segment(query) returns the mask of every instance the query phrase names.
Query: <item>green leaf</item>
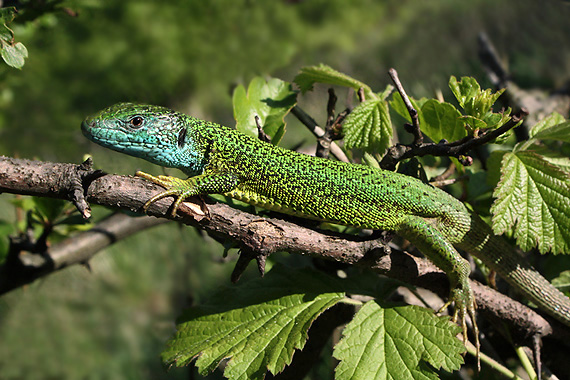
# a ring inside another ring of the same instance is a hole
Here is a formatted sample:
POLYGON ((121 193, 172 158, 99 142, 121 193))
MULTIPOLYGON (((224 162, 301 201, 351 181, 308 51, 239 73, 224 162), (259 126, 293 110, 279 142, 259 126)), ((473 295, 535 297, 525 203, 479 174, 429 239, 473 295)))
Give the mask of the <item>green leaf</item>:
POLYGON ((441 368, 447 371, 457 370, 463 362, 461 354, 466 349, 456 336, 460 330, 458 326, 450 322, 449 317, 438 317, 430 310, 414 306, 409 306, 382 308, 376 301, 368 301, 358 312, 355 317, 344 329, 342 338, 335 348, 333 354, 340 362, 335 371, 337 380, 362 379, 396 379, 400 380, 415 379, 438 379, 437 374, 427 364, 435 368, 441 368))
POLYGON ((464 126, 465 130, 469 131, 469 134, 472 134, 477 130, 485 129, 488 125, 482 120, 473 116, 467 115, 460 117, 460 119, 464 126))
POLYGON ((277 145, 281 139, 285 131, 286 124, 284 120, 285 116, 296 103, 296 92, 292 90, 291 84, 276 78, 273 78, 267 81, 260 77, 256 77, 250 83, 248 87, 247 94, 244 86, 240 85, 234 90, 233 99, 234 117, 236 121, 236 129, 252 136, 258 137, 257 126, 255 120, 255 116, 259 117, 261 125, 265 133, 269 135, 273 144, 277 145))
POLYGON ((548 129, 557 125, 565 122, 566 120, 562 115, 556 112, 554 112, 549 115, 543 118, 530 129, 529 133, 529 137, 534 138, 536 135, 544 130, 548 129))
POLYGON ((8 7, 6 8, 0 8, 0 32, 1 46, 8 45, 13 45, 14 34, 12 30, 6 25, 12 22, 15 16, 16 10, 14 7, 8 7))
POLYGON ((53 224, 57 218, 61 215, 68 202, 60 199, 56 199, 43 197, 32 197, 36 211, 40 215, 41 219, 48 221, 53 224))
POLYGON ((451 76, 449 82, 449 86, 452 92, 456 98, 460 106, 464 108, 481 92, 480 87, 478 83, 474 78, 470 77, 462 77, 459 82, 455 76, 451 76))
POLYGON ((448 103, 442 103, 435 99, 430 99, 422 105, 421 112, 423 116, 423 124, 421 124, 421 131, 436 143, 444 139, 450 142, 459 140, 468 135, 464 127, 464 123, 460 120, 461 114, 454 106, 448 103))
MULTIPOLYGON (((483 119, 483 121, 486 125, 486 129, 494 130, 502 126, 511 120, 511 108, 507 108, 507 109, 501 112, 495 113, 489 112, 483 119)), ((498 144, 502 144, 508 141, 508 139, 512 134, 515 128, 522 124, 521 120, 516 126, 494 139, 493 143, 498 144)))
POLYGON ((471 77, 462 77, 459 82, 453 75, 449 82, 449 86, 460 105, 464 110, 467 115, 472 116, 478 119, 483 119, 491 109, 492 106, 504 91, 504 89, 498 91, 494 93, 489 89, 482 91, 479 85, 475 79, 471 77))
MULTIPOLYGON (((410 123, 412 122, 411 118, 403 100, 401 96, 398 92, 394 92, 392 96, 392 100, 390 102, 390 107, 397 113, 404 118, 410 123)), ((421 128, 425 123, 421 109, 428 100, 427 98, 422 98, 418 100, 412 99, 414 98, 409 98, 411 103, 414 108, 418 113, 419 122, 421 128)))
POLYGON ((501 172, 503 157, 508 154, 510 154, 510 151, 502 150, 494 150, 489 156, 487 160, 487 176, 486 180, 487 184, 493 188, 497 188, 496 187, 501 179, 501 172))
POLYGON ((561 272, 559 276, 551 281, 554 286, 561 291, 567 294, 570 293, 570 270, 566 270, 566 271, 561 272))
POLYGON ((512 153, 508 153, 503 156, 501 168, 501 179, 493 194, 496 199, 491 209, 493 216, 493 229, 496 234, 512 233, 523 250, 529 250, 537 246, 541 254, 550 251, 554 253, 570 253, 570 174, 553 165, 541 156, 531 151, 520 151, 512 153))
POLYGON ((378 169, 380 169, 380 166, 378 161, 374 156, 367 152, 365 152, 362 159, 363 159, 363 163, 367 165, 368 166, 378 169))
POLYGON ((14 227, 12 223, 9 223, 3 220, 0 220, 0 263, 3 262, 8 253, 9 247, 9 235, 14 232, 14 227))
POLYGON ((391 93, 392 95, 393 89, 394 91, 394 86, 390 85, 387 85, 384 91, 381 92, 377 94, 377 97, 382 100, 386 100, 391 93))
POLYGON ((390 144, 392 133, 392 127, 387 102, 379 99, 365 101, 355 107, 345 120, 343 127, 345 135, 345 148, 350 149, 355 148, 362 149, 370 153, 383 153, 390 144))
POLYGON ((295 78, 294 81, 303 93, 312 90, 315 83, 322 83, 347 87, 352 88, 356 90, 363 89, 367 100, 374 99, 377 97, 368 85, 345 74, 337 71, 326 65, 322 64, 314 66, 303 67, 295 78))
POLYGON ((0 23, 4 24, 5 25, 9 23, 14 19, 16 12, 16 8, 14 7, 8 7, 4 8, 0 8, 0 23))
POLYGON ((182 366, 197 358, 196 364, 201 374, 205 374, 215 368, 222 359, 231 358, 225 369, 224 375, 230 379, 263 379, 267 370, 274 374, 282 371, 285 366, 291 362, 295 350, 302 349, 306 342, 308 329, 314 320, 324 311, 344 298, 344 293, 340 290, 340 283, 334 279, 312 270, 294 270, 276 266, 262 279, 257 279, 236 287, 226 288, 209 300, 208 304, 190 308, 177 320, 177 334, 168 342, 168 346, 162 354, 164 364, 182 366))
POLYGON ((0 53, 4 61, 10 66, 20 69, 25 63, 25 59, 29 56, 26 47, 22 43, 18 42, 14 46, 10 45, 5 45, 2 49, 0 53))
MULTIPOLYGON (((511 118, 511 110, 509 106, 507 109, 500 112, 496 113, 489 112, 482 120, 487 124, 487 129, 496 129, 502 126, 508 122, 511 118)), ((512 131, 513 129, 509 130, 512 131)))
POLYGON ((0 40, 1 46, 7 45, 12 43, 14 37, 13 33, 10 28, 3 26, 5 27, 0 27, 0 40))
POLYGON ((13 21, 16 11, 15 7, 8 7, 6 8, 0 8, 0 45, 1 49, 0 54, 5 62, 10 66, 20 69, 24 64, 28 54, 26 47, 21 42, 15 43, 14 40, 14 32, 6 25, 13 21))
POLYGON ((403 161, 399 164, 397 168, 397 172, 415 178, 420 179, 422 182, 427 183, 428 179, 426 172, 420 160, 416 156, 411 158, 403 161))
POLYGON ((570 121, 566 121, 556 125, 536 131, 533 129, 534 134, 533 137, 534 139, 543 140, 553 140, 566 142, 570 142, 570 121))
POLYGON ((570 172, 570 157, 569 157, 558 152, 553 151, 549 149, 543 145, 535 145, 532 147, 532 151, 540 155, 547 161, 551 164, 557 167, 566 172, 570 172))

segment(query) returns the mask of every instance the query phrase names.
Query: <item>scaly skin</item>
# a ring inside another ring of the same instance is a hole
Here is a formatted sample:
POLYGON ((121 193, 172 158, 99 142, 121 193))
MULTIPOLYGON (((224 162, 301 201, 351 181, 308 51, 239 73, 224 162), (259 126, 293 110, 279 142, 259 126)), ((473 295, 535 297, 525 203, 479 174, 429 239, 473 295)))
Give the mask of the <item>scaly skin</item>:
POLYGON ((105 147, 150 161, 162 166, 178 168, 191 177, 186 180, 165 176, 155 177, 142 172, 138 175, 168 189, 147 202, 144 209, 156 200, 173 195, 177 197, 172 209, 174 215, 179 205, 186 197, 201 194, 223 194, 264 208, 307 218, 364 228, 394 231, 411 242, 449 276, 451 287, 450 300, 456 303, 455 320, 461 320, 465 335, 465 317, 468 313, 474 322, 475 301, 468 280, 470 272, 468 264, 455 249, 463 249, 478 257, 541 308, 570 327, 570 299, 557 290, 506 243, 501 238, 494 236, 489 226, 456 199, 445 192, 408 176, 355 164, 350 164, 308 156, 268 144, 229 128, 181 114, 163 107, 122 103, 108 108, 82 122, 82 131, 89 139, 105 147))

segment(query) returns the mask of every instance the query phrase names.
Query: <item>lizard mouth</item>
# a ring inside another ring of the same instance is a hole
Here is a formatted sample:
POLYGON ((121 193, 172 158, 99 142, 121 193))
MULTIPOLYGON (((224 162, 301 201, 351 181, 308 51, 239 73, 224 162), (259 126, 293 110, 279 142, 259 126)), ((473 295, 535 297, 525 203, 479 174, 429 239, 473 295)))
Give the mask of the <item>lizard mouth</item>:
POLYGON ((81 129, 84 134, 94 127, 94 122, 88 119, 85 119, 81 124, 81 129))
MULTIPOLYGON (((98 122, 95 118, 86 118, 81 124, 81 128, 83 135, 93 142, 97 143, 115 150, 119 150, 113 147, 113 143, 117 143, 116 138, 111 139, 107 132, 108 129, 105 123, 98 122)), ((122 149, 119 151, 124 151, 122 149)))
POLYGON ((106 131, 111 129, 118 130, 118 129, 108 125, 105 121, 99 121, 95 118, 90 117, 86 119, 81 123, 81 129, 84 136, 91 140, 97 141, 105 139, 106 131))

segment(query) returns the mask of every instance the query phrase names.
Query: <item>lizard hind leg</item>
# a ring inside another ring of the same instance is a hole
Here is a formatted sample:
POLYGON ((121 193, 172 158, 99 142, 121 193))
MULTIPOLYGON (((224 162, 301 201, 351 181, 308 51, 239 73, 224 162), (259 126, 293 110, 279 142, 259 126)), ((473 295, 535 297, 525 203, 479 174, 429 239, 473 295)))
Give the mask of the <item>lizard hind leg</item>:
POLYGON ((397 233, 411 242, 428 258, 438 267, 446 273, 450 282, 450 293, 448 302, 438 312, 445 310, 453 302, 455 306, 453 321, 459 324, 462 329, 464 343, 467 339, 467 325, 466 321, 467 315, 471 319, 475 338, 476 357, 479 364, 479 353, 480 349, 479 334, 475 316, 476 302, 469 282, 470 268, 469 264, 459 253, 445 235, 433 224, 434 220, 427 220, 421 217, 410 215, 405 218, 397 229, 397 233))

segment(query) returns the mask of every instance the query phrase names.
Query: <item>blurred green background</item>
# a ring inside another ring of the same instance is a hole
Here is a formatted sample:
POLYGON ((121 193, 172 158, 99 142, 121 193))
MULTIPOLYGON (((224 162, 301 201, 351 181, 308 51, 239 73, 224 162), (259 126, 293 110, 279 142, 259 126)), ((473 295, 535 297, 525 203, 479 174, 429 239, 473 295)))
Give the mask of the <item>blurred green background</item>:
MULTIPOLYGON (((388 84, 387 69, 394 66, 412 97, 430 96, 438 89, 446 90, 449 76, 473 75, 488 87, 477 53, 477 33, 487 32, 520 87, 557 88, 570 80, 570 10, 568 2, 556 0, 538 1, 451 0, 417 1, 328 0, 282 1, 229 0, 209 1, 124 1, 80 0, 59 2, 57 10, 29 22, 12 23, 17 40, 25 44, 30 55, 21 71, 0 63, 0 155, 79 163, 87 152, 93 155, 96 166, 108 172, 131 174, 138 169, 160 173, 151 164, 99 148, 85 140, 78 127, 85 116, 121 100, 162 104, 219 123, 232 126, 231 91, 238 84, 246 84, 255 75, 270 75, 291 81, 301 66, 325 63, 367 83, 378 92, 388 84)), ((173 330, 174 320, 184 306, 198 301, 219 284, 227 284, 233 265, 222 260, 223 247, 188 227, 165 225, 122 241, 96 256, 90 264, 91 272, 83 267, 73 267, 0 298, 0 379, 186 379, 195 377, 195 370, 187 368, 164 371, 158 358, 164 343, 173 330)), ((326 100, 320 91, 300 99, 301 104, 323 123, 326 100)), ((9 195, 0 195, 0 221, 16 226, 17 216, 9 195)), ((287 141, 297 141, 307 134, 291 117, 287 141)), ((314 378, 330 378, 333 368, 324 366, 314 373, 314 378)), ((20 2, 25 7, 41 1, 20 2)))

